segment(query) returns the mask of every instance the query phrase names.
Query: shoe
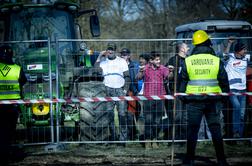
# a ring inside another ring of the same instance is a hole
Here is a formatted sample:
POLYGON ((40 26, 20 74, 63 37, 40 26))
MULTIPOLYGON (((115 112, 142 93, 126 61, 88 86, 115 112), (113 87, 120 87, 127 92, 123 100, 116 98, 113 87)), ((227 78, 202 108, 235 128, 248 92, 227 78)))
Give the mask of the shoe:
MULTIPOLYGON (((148 150, 148 149, 152 149, 152 147, 151 142, 145 142, 145 149, 148 150)), ((151 140, 147 140, 145 141, 149 141, 151 140)))
POLYGON ((157 142, 153 142, 152 145, 153 150, 154 149, 158 149, 159 147, 157 142))
POLYGON ((184 160, 183 161, 182 166, 194 166, 195 164, 194 165, 194 160, 186 159, 184 160))

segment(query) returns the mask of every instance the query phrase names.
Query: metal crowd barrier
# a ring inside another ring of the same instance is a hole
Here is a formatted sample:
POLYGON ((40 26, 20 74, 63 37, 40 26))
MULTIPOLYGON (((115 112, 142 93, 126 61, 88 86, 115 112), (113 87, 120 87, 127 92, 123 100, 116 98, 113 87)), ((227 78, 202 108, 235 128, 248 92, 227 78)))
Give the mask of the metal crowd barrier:
MULTIPOLYGON (((14 41, 4 42, 14 46, 15 56, 20 65, 27 68, 27 65, 35 65, 36 63, 36 58, 26 59, 27 55, 38 53, 33 51, 34 47, 28 46, 37 43, 47 43, 47 46, 43 48, 36 48, 47 53, 46 60, 37 65, 44 65, 48 67, 45 73, 33 72, 37 70, 25 70, 29 78, 29 82, 25 87, 26 97, 22 100, 1 100, 0 104, 20 104, 22 109, 17 126, 17 134, 16 143, 25 145, 71 143, 122 143, 122 141, 116 140, 110 140, 110 130, 107 122, 108 118, 105 107, 97 113, 91 111, 97 111, 101 104, 103 106, 110 102, 125 101, 138 101, 140 105, 142 101, 153 100, 164 100, 166 104, 166 108, 163 112, 162 122, 159 126, 155 126, 160 129, 157 142, 186 142, 186 121, 180 116, 186 116, 186 111, 178 109, 173 105, 179 102, 177 96, 196 95, 196 94, 174 93, 176 94, 156 96, 124 96, 112 97, 104 95, 102 87, 102 81, 98 79, 99 75, 93 71, 94 67, 95 58, 99 55, 100 51, 105 50, 108 42, 113 42, 117 44, 117 52, 126 47, 131 50, 131 56, 133 60, 137 60, 140 54, 155 50, 160 52, 162 64, 167 63, 169 58, 175 54, 175 43, 182 39, 113 39, 105 40, 101 39, 93 40, 78 40, 60 39, 53 43, 49 40, 14 41), (80 48, 84 43, 84 49, 80 48), (28 54, 28 49, 32 50, 28 54), (33 114, 37 111, 36 115, 33 114)), ((252 133, 250 129, 252 124, 252 116, 251 105, 247 102, 246 113, 246 133, 244 138, 232 138, 230 134, 230 129, 233 123, 230 119, 231 107, 230 103, 223 107, 221 112, 225 110, 223 122, 223 134, 225 134, 224 140, 251 140, 252 133)), ((144 115, 143 114, 133 115, 136 129, 135 138, 125 141, 138 143, 147 141, 142 137, 144 125, 144 115)), ((207 126, 203 119, 199 137, 199 141, 208 141, 211 136, 207 134, 207 126)), ((212 96, 219 95, 225 96, 236 95, 241 95, 252 96, 252 92, 247 92, 243 93, 225 93, 197 94, 198 95, 208 95, 212 96)), ((117 133, 119 129, 118 117, 115 117, 114 121, 117 133)), ((225 40, 228 38, 216 38, 212 40, 225 40)), ((191 39, 183 39, 184 42, 189 43, 191 39)), ((114 109, 115 116, 117 116, 117 110, 114 109)), ((252 50, 247 50, 250 54, 252 50)))

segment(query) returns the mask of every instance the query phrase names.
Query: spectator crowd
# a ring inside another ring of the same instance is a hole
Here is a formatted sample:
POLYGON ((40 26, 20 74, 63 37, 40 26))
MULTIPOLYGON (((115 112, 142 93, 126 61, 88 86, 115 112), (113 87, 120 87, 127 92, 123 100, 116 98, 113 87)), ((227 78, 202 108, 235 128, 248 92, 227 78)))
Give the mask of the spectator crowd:
MULTIPOLYGON (((247 46, 239 40, 229 39, 227 47, 223 51, 223 56, 221 57, 215 53, 212 42, 206 31, 198 30, 193 35, 192 42, 193 50, 187 42, 176 42, 176 53, 166 62, 162 62, 161 57, 161 52, 154 50, 150 52, 140 54, 138 60, 133 60, 131 55, 132 53, 129 48, 123 48, 117 52, 115 43, 109 43, 106 51, 102 51, 97 60, 103 71, 104 83, 108 90, 108 96, 135 96, 142 95, 146 96, 173 95, 178 92, 196 94, 196 95, 176 96, 174 100, 123 101, 118 101, 117 111, 119 112, 119 140, 145 140, 145 149, 158 148, 158 140, 161 135, 163 139, 171 139, 171 129, 172 123, 176 124, 175 131, 175 139, 187 139, 187 155, 185 163, 192 164, 194 159, 196 144, 198 138, 207 138, 212 139, 216 152, 217 160, 219 165, 227 165, 225 158, 222 138, 229 135, 233 138, 243 138, 245 134, 246 95, 231 95, 228 97, 219 95, 215 96, 203 95, 197 95, 203 93, 242 93, 247 91, 246 78, 246 73, 250 56, 247 52, 247 46), (228 108, 232 110, 232 120, 231 133, 227 133, 225 124, 227 120, 226 113, 226 107, 229 102, 228 108), (137 121, 143 120, 141 129, 137 121), (231 46, 235 49, 230 50, 231 46), (117 84, 117 86, 111 85, 117 84)), ((114 133, 115 126, 111 125, 112 133, 114 133)), ((110 112, 113 112, 114 107, 111 107, 110 112)), ((117 140, 116 136, 111 140, 117 140)))

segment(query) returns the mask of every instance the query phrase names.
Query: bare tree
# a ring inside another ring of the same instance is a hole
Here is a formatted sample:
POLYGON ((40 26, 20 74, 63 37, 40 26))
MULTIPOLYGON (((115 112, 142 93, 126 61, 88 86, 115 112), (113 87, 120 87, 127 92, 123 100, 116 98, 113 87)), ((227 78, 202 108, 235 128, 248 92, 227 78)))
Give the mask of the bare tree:
POLYGON ((237 19, 237 18, 239 14, 239 9, 240 11, 239 5, 237 1, 238 0, 221 0, 222 4, 224 8, 227 12, 230 18, 233 19, 237 19))
POLYGON ((252 22, 252 5, 251 0, 245 0, 241 1, 243 2, 241 7, 241 11, 240 16, 241 18, 246 20, 250 22, 251 24, 252 22))
POLYGON ((196 19, 202 18, 219 17, 223 14, 219 5, 219 0, 204 0, 200 1, 196 0, 134 0, 137 7, 143 18, 147 24, 148 28, 148 35, 151 31, 151 37, 155 37, 162 38, 174 36, 174 30, 177 25, 187 22, 190 22, 196 19))
MULTIPOLYGON (((200 0, 202 1, 194 0, 101 0, 67 0, 72 1, 79 2, 82 9, 96 9, 100 19, 101 31, 101 38, 170 38, 175 36, 175 27, 181 24, 191 22, 203 18, 227 18, 236 19, 240 18, 251 19, 251 5, 250 0, 200 0)), ((88 14, 87 16, 83 16, 78 20, 82 28, 82 33, 84 38, 92 38, 87 32, 89 31, 88 18, 88 14)), ((22 0, 26 2, 29 0, 22 0)))
POLYGON ((172 21, 170 15, 170 13, 174 0, 159 0, 161 1, 153 0, 144 0, 140 1, 138 0, 134 0, 134 1, 141 16, 140 21, 142 20, 145 24, 145 28, 143 29, 150 38, 164 38, 168 36, 172 33, 172 29, 170 29, 170 25, 172 21))

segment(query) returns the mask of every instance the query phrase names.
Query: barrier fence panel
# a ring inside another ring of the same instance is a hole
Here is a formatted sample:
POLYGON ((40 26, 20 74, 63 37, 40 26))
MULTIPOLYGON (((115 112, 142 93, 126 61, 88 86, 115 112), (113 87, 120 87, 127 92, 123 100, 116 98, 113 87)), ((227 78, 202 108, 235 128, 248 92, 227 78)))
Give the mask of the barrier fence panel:
MULTIPOLYGON (((64 45, 77 45, 85 43, 86 48, 73 55, 73 51, 62 51, 62 55, 59 53, 59 62, 63 62, 59 68, 59 79, 65 90, 64 96, 69 96, 79 98, 81 97, 93 99, 95 97, 95 102, 83 102, 71 104, 63 107, 68 109, 64 110, 64 113, 75 112, 77 117, 74 124, 71 125, 75 127, 67 126, 69 125, 60 126, 60 137, 59 141, 68 141, 66 134, 69 134, 69 132, 61 132, 66 129, 75 135, 69 137, 75 141, 86 142, 120 142, 120 132, 122 125, 120 125, 120 111, 118 110, 121 106, 118 105, 114 107, 118 102, 126 106, 128 102, 121 98, 116 98, 119 96, 123 96, 126 94, 113 94, 113 96, 108 96, 106 92, 108 90, 103 83, 102 71, 94 65, 97 58, 101 52, 107 49, 107 44, 111 42, 115 43, 117 48, 116 53, 117 51, 118 56, 122 48, 127 48, 131 50, 131 58, 138 61, 138 55, 156 50, 161 53, 162 62, 167 61, 170 56, 173 49, 172 40, 162 40, 156 39, 150 41, 145 39, 141 40, 126 40, 116 39, 114 40, 59 40, 58 43, 59 49, 64 45), (74 59, 74 65, 69 65, 69 59, 74 59), (66 63, 64 65, 64 59, 67 59, 66 63), (106 97, 103 99, 97 97, 99 97, 106 97), (107 97, 115 97, 113 98, 106 98, 107 97)), ((144 141, 143 128, 144 130, 144 120, 143 113, 140 117, 140 107, 136 115, 126 110, 127 114, 127 119, 128 137, 129 139, 123 141, 144 141)), ((161 125, 163 126, 156 126, 159 130, 168 129, 168 121, 167 114, 163 121, 166 122, 161 125)), ((130 102, 135 104, 134 101, 130 102)))
POLYGON ((54 115, 53 113, 54 107, 50 102, 38 102, 38 100, 45 99, 49 101, 54 97, 56 99, 55 92, 56 78, 53 72, 56 67, 55 62, 53 66, 52 57, 56 58, 56 54, 51 52, 50 46, 52 46, 49 39, 47 40, 41 40, 19 41, 13 41, 2 43, 10 45, 13 49, 14 54, 13 59, 16 64, 20 65, 25 73, 27 79, 27 83, 23 86, 23 100, 16 101, 10 100, 1 101, 1 104, 20 104, 20 112, 17 125, 16 143, 23 143, 27 144, 32 143, 50 143, 54 142, 54 131, 53 127, 54 125, 52 120, 54 115))
MULTIPOLYGON (((94 64, 101 52, 107 49, 107 45, 111 42, 115 43, 117 47, 116 53, 119 57, 122 48, 130 48, 132 61, 139 61, 139 55, 153 51, 159 52, 161 56, 161 64, 168 66, 168 60, 177 53, 175 47, 182 39, 143 39, 79 40, 70 40, 60 39, 55 43, 50 43, 50 40, 18 41, 8 42, 14 47, 15 55, 15 60, 24 68, 28 81, 24 88, 24 100, 16 101, 1 101, 0 104, 5 104, 16 103, 21 105, 21 111, 18 122, 17 129, 17 143, 31 144, 50 143, 110 143, 141 142, 185 142, 187 135, 187 115, 186 106, 179 101, 179 96, 187 96, 196 94, 174 93, 169 91, 167 95, 161 95, 141 96, 139 93, 132 96, 127 96, 122 92, 112 92, 111 89, 105 87, 103 81, 102 70, 94 64), (126 114, 122 113, 121 109, 125 109, 126 114), (153 110, 149 114, 145 110, 153 110)), ((249 67, 247 71, 247 92, 241 93, 200 94, 201 95, 220 95, 224 97, 223 103, 219 107, 219 111, 223 134, 225 140, 250 140, 252 134, 251 127, 252 123, 251 112, 251 89, 251 68, 249 67), (234 124, 233 117, 232 106, 228 99, 233 95, 246 96, 247 100, 245 109, 244 122, 244 134, 239 137, 234 137, 232 130, 234 124)), ((207 140, 211 138, 205 118, 203 116, 198 136, 199 140, 207 140)), ((226 57, 221 53, 222 49, 221 42, 227 40, 227 38, 215 38, 213 42, 215 50, 223 61, 226 57)), ((241 38, 241 40, 248 40, 247 53, 251 55, 251 38, 241 38)), ((165 82, 165 86, 170 87, 175 84, 171 81, 165 82)), ((183 39, 183 41, 189 44, 190 50, 192 50, 190 39, 183 39)), ((173 71, 181 71, 179 67, 173 71)))
MULTIPOLYGON (((176 42, 181 42, 177 39, 172 39, 162 40, 156 39, 124 40, 116 39, 114 40, 76 40, 71 42, 85 42, 87 46, 86 50, 77 58, 79 61, 73 70, 74 72, 78 72, 78 77, 73 84, 76 93, 74 97, 86 97, 91 98, 99 96, 98 94, 105 95, 97 92, 99 88, 104 88, 100 80, 94 80, 93 76, 98 78, 101 74, 93 66, 96 58, 102 50, 106 50, 107 45, 110 41, 116 43, 118 55, 121 49, 125 47, 130 49, 132 59, 137 60, 139 55, 154 50, 160 52, 161 56, 161 63, 166 64, 171 56, 175 55, 175 50, 176 42), (96 92, 93 92, 91 87, 95 88, 96 92), (87 91, 85 85, 90 93, 86 93, 87 91), (90 59, 86 58, 90 56, 90 59)), ((165 100, 165 108, 162 112, 162 119, 158 126, 152 128, 156 128, 162 132, 155 133, 156 137, 159 142, 165 141, 166 142, 171 142, 173 137, 172 132, 172 126, 175 125, 175 141, 185 141, 187 133, 186 127, 187 125, 186 118, 186 108, 182 105, 180 100, 176 100, 176 108, 175 121, 172 121, 173 117, 174 104, 173 100, 165 100)), ((112 141, 107 135, 111 134, 111 129, 106 128, 109 123, 111 123, 111 119, 101 124, 101 130, 97 125, 98 121, 95 116, 90 110, 86 110, 86 107, 92 108, 94 114, 95 106, 87 106, 87 103, 81 103, 74 106, 80 110, 80 123, 78 123, 79 132, 78 141, 84 142, 95 141, 112 141), (104 135, 105 138, 99 139, 93 137, 98 134, 104 135), (90 123, 90 115, 93 118, 90 123)), ((233 125, 231 119, 232 114, 231 111, 231 105, 226 99, 225 101, 229 103, 223 103, 223 105, 219 106, 220 110, 219 111, 222 123, 222 127, 224 138, 228 139, 233 139, 233 135, 230 133, 233 125)), ((133 121, 135 120, 137 125, 135 129, 131 130, 132 126, 128 123, 129 131, 130 135, 129 138, 132 137, 134 141, 146 141, 145 136, 140 134, 144 132, 139 130, 144 128, 144 118, 142 118, 141 115, 133 115, 133 121), (138 130, 136 136, 135 134, 133 130, 138 130)), ((205 140, 211 138, 205 118, 203 117, 199 134, 199 140, 205 140)), ((215 50, 218 56, 220 56, 222 60, 224 57, 221 53, 222 49, 224 49, 221 42, 227 40, 227 38, 215 38, 213 41, 215 50)), ((107 105, 111 105, 102 100, 102 101, 95 99, 98 105, 101 101, 103 109, 107 105)), ((119 131, 119 123, 117 119, 112 119, 116 124, 117 129, 115 131, 119 131)), ((59 40, 59 43, 70 42, 69 40, 59 40)), ((184 39, 184 42, 191 43, 190 39, 184 39)), ((117 115, 117 110, 115 109, 113 114, 108 116, 117 115)), ((250 40, 250 38, 241 38, 241 40, 250 40)), ((226 96, 233 95, 231 94, 219 94, 226 96)), ((245 125, 250 125, 250 120, 245 125)), ((251 53, 249 47, 247 53, 251 53)), ((133 122, 131 118, 128 122, 133 122)), ((116 137, 119 137, 119 133, 117 133, 116 137)), ((115 99, 114 102, 121 99, 115 99)), ((141 100, 140 105, 144 102, 141 100)), ((62 77, 65 77, 64 73, 62 77)), ((246 131, 247 134, 250 131, 246 131)), ((107 102, 112 102, 108 100, 107 102)), ((133 141, 129 139, 128 141, 133 141)))

